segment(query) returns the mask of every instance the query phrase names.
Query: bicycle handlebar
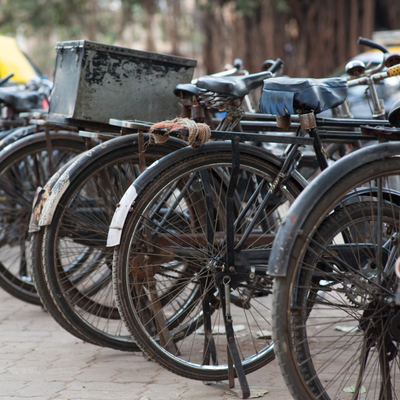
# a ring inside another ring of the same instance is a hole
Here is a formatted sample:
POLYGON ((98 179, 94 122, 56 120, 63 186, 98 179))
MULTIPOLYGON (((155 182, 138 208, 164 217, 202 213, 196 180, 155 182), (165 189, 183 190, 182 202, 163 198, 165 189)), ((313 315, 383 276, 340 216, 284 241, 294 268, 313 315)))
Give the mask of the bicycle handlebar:
POLYGON ((277 59, 273 64, 267 71, 272 73, 273 74, 279 71, 279 70, 284 64, 284 62, 279 58, 277 58, 277 59))
POLYGON ((14 73, 11 73, 9 74, 3 78, 1 79, 0 80, 0 86, 1 86, 8 81, 8 80, 14 76, 14 73))
POLYGON ((359 37, 358 39, 358 43, 362 45, 368 46, 368 47, 382 51, 384 53, 389 53, 389 51, 386 47, 375 42, 369 39, 363 38, 364 37, 359 37))
POLYGON ((390 77, 400 75, 400 64, 398 64, 392 67, 388 68, 386 72, 387 72, 389 78, 390 77))
POLYGON ((377 82, 387 78, 400 75, 400 64, 398 64, 394 66, 386 69, 386 71, 381 72, 370 75, 364 76, 348 81, 348 86, 351 87, 355 86, 360 85, 370 84, 372 82, 376 83, 377 82))

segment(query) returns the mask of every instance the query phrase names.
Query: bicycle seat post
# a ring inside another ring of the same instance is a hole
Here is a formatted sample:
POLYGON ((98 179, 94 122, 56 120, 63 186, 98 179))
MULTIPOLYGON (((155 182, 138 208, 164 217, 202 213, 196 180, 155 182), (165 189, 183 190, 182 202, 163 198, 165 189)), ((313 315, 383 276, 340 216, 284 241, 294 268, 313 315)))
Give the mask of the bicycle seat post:
POLYGON ((277 127, 283 130, 287 130, 290 128, 291 124, 291 117, 289 114, 281 115, 277 114, 276 117, 276 123, 277 127))

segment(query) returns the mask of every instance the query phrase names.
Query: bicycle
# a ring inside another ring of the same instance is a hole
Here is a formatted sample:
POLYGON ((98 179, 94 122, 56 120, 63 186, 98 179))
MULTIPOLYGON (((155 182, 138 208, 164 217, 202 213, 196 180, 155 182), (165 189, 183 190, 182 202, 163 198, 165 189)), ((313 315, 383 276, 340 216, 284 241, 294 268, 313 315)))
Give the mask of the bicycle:
MULTIPOLYGON (((143 129, 135 127, 131 129, 123 129, 122 137, 111 139, 105 133, 79 132, 83 136, 107 141, 91 150, 61 173, 57 174, 45 187, 38 192, 29 230, 31 234, 31 260, 35 284, 40 298, 57 322, 71 333, 91 343, 131 351, 138 350, 128 333, 124 332, 116 306, 112 304, 111 281, 108 264, 110 257, 104 245, 113 208, 127 187, 149 163, 174 150, 188 144, 175 138, 164 145, 151 146, 147 147, 149 138, 142 134, 132 134, 143 129), (48 247, 48 240, 54 253, 63 255, 54 261, 50 258, 46 269, 56 271, 45 274, 42 257, 49 257, 43 249, 48 247), (99 285, 92 284, 91 290, 87 287, 82 291, 83 286, 96 276, 99 281, 99 285), (47 226, 58 233, 57 238, 44 236, 47 226), (69 270, 69 278, 63 280, 59 275, 69 270), (99 187, 99 182, 103 182, 106 177, 110 178, 105 187, 99 187), (68 225, 72 214, 74 221, 73 227, 68 225), (69 246, 62 246, 65 241, 69 241, 69 246), (88 250, 83 252, 85 242, 88 250), (79 237, 84 233, 91 236, 79 237), (85 272, 79 278, 81 271, 85 272)), ((241 63, 236 62, 234 68, 217 74, 217 76, 227 76, 241 71, 241 63)), ((188 85, 179 85, 181 93, 186 90, 188 85)))
MULTIPOLYGON (((40 297, 45 306, 60 325, 74 335, 94 344, 130 351, 137 351, 138 348, 124 328, 113 300, 111 284, 111 264, 112 252, 105 245, 109 225, 115 206, 126 189, 147 165, 176 149, 187 146, 187 142, 175 138, 162 145, 149 145, 149 136, 131 133, 143 130, 143 126, 139 125, 123 129, 122 137, 111 139, 103 133, 81 132, 81 135, 108 141, 92 149, 51 180, 38 194, 31 222, 31 257, 35 284, 40 297)), ((227 75, 237 71, 238 67, 218 75, 227 75)), ((189 85, 179 85, 181 91, 189 85)))
MULTIPOLYGON (((400 151, 399 143, 382 143, 358 151, 342 159, 315 179, 295 201, 276 238, 269 262, 269 272, 275 279, 274 288, 273 331, 276 342, 276 353, 283 375, 293 397, 297 399, 334 399, 346 396, 359 399, 394 399, 400 396, 398 385, 399 367, 400 298, 399 273, 400 164, 398 156, 400 151)), ((373 128, 383 141, 391 136, 400 137, 400 101, 396 102, 388 118, 396 128, 373 128)))
MULTIPOLYGON (((280 114, 285 115, 284 106, 291 114, 299 109, 300 126, 295 137, 212 131, 211 138, 229 140, 233 143, 207 143, 197 150, 185 148, 165 157, 139 177, 124 195, 110 225, 108 246, 115 247, 113 266, 113 279, 117 301, 121 316, 138 345, 146 354, 169 370, 192 379, 213 380, 229 379, 231 385, 235 374, 239 377, 244 399, 250 395, 245 375, 271 361, 273 357, 273 343, 267 335, 270 317, 268 304, 271 300, 272 280, 266 273, 269 249, 283 217, 304 183, 296 170, 300 157, 299 144, 313 144, 320 169, 326 169, 327 163, 322 151, 322 139, 340 138, 344 141, 361 137, 342 130, 361 125, 359 120, 325 119, 318 123, 338 127, 338 131, 321 134, 314 113, 340 104, 345 100, 344 80, 301 81, 292 79, 273 78, 265 81, 265 107, 280 106, 280 114), (252 140, 290 143, 286 159, 273 158, 267 151, 239 142, 252 140), (300 92, 292 89, 299 85, 312 92, 309 96, 297 97, 295 103, 282 103, 282 93, 292 91, 291 99, 300 92), (243 337, 234 330, 233 321, 245 322, 243 337), (224 336, 215 338, 212 333, 221 332, 220 326, 224 327, 224 336), (257 340, 256 330, 261 331, 262 340, 257 340), (319 93, 314 86, 326 88, 319 93), (304 137, 307 131, 311 138, 304 137)), ((238 92, 226 80, 204 79, 200 86, 211 92, 217 92, 216 102, 222 103, 220 92, 224 92, 227 106, 233 104, 238 92)), ((375 80, 400 72, 397 66, 385 72, 372 75, 375 80)), ((356 85, 365 78, 359 78, 348 84, 356 85)), ((185 136, 185 128, 177 129, 185 136)), ((363 138, 377 139, 370 135, 363 138)))

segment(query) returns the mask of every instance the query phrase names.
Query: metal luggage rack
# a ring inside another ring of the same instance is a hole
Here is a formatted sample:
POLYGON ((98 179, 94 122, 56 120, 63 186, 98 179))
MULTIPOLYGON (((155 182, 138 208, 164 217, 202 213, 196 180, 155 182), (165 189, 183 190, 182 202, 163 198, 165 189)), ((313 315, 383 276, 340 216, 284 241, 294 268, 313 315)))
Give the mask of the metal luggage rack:
MULTIPOLYGON (((324 142, 343 142, 379 140, 381 136, 376 132, 382 132, 376 127, 381 127, 385 133, 385 137, 393 141, 400 140, 400 134, 398 129, 392 128, 387 120, 356 119, 334 118, 316 118, 317 125, 320 139, 324 142)), ((310 137, 303 137, 295 136, 295 132, 299 127, 298 117, 293 118, 294 122, 291 126, 291 129, 283 131, 276 126, 275 116, 264 114, 258 114, 261 120, 251 121, 258 123, 253 125, 253 127, 259 127, 258 132, 241 132, 223 131, 211 130, 211 139, 216 140, 231 140, 238 139, 243 142, 261 142, 285 144, 314 145, 314 139, 310 137), (263 130, 268 128, 268 132, 263 130), (267 133, 270 131, 274 133, 267 133)), ((138 120, 126 120, 110 119, 110 125, 119 127, 122 135, 135 132, 143 133, 147 131, 153 124, 149 122, 138 120)), ((183 137, 187 137, 188 133, 187 129, 179 129, 168 133, 174 136, 183 137)), ((167 134, 167 129, 161 129, 156 131, 160 134, 167 134)), ((245 126, 247 121, 242 121, 245 126)))

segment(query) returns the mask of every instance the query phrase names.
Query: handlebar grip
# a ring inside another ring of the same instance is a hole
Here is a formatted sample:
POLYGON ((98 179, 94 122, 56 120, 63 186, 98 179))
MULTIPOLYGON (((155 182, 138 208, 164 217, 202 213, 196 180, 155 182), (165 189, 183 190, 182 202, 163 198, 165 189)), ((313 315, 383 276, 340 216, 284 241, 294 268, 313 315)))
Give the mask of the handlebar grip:
POLYGON ((284 63, 279 57, 274 63, 268 70, 268 72, 270 72, 274 74, 275 72, 279 71, 279 70, 284 64, 284 63))
POLYGON ((389 77, 391 77, 395 76, 400 75, 400 64, 398 64, 392 67, 388 68, 387 69, 387 73, 389 77))
POLYGON ((363 38, 364 37, 359 37, 358 39, 358 43, 362 45, 368 46, 368 47, 376 49, 381 51, 384 53, 389 53, 389 51, 386 47, 375 42, 369 39, 363 38))

